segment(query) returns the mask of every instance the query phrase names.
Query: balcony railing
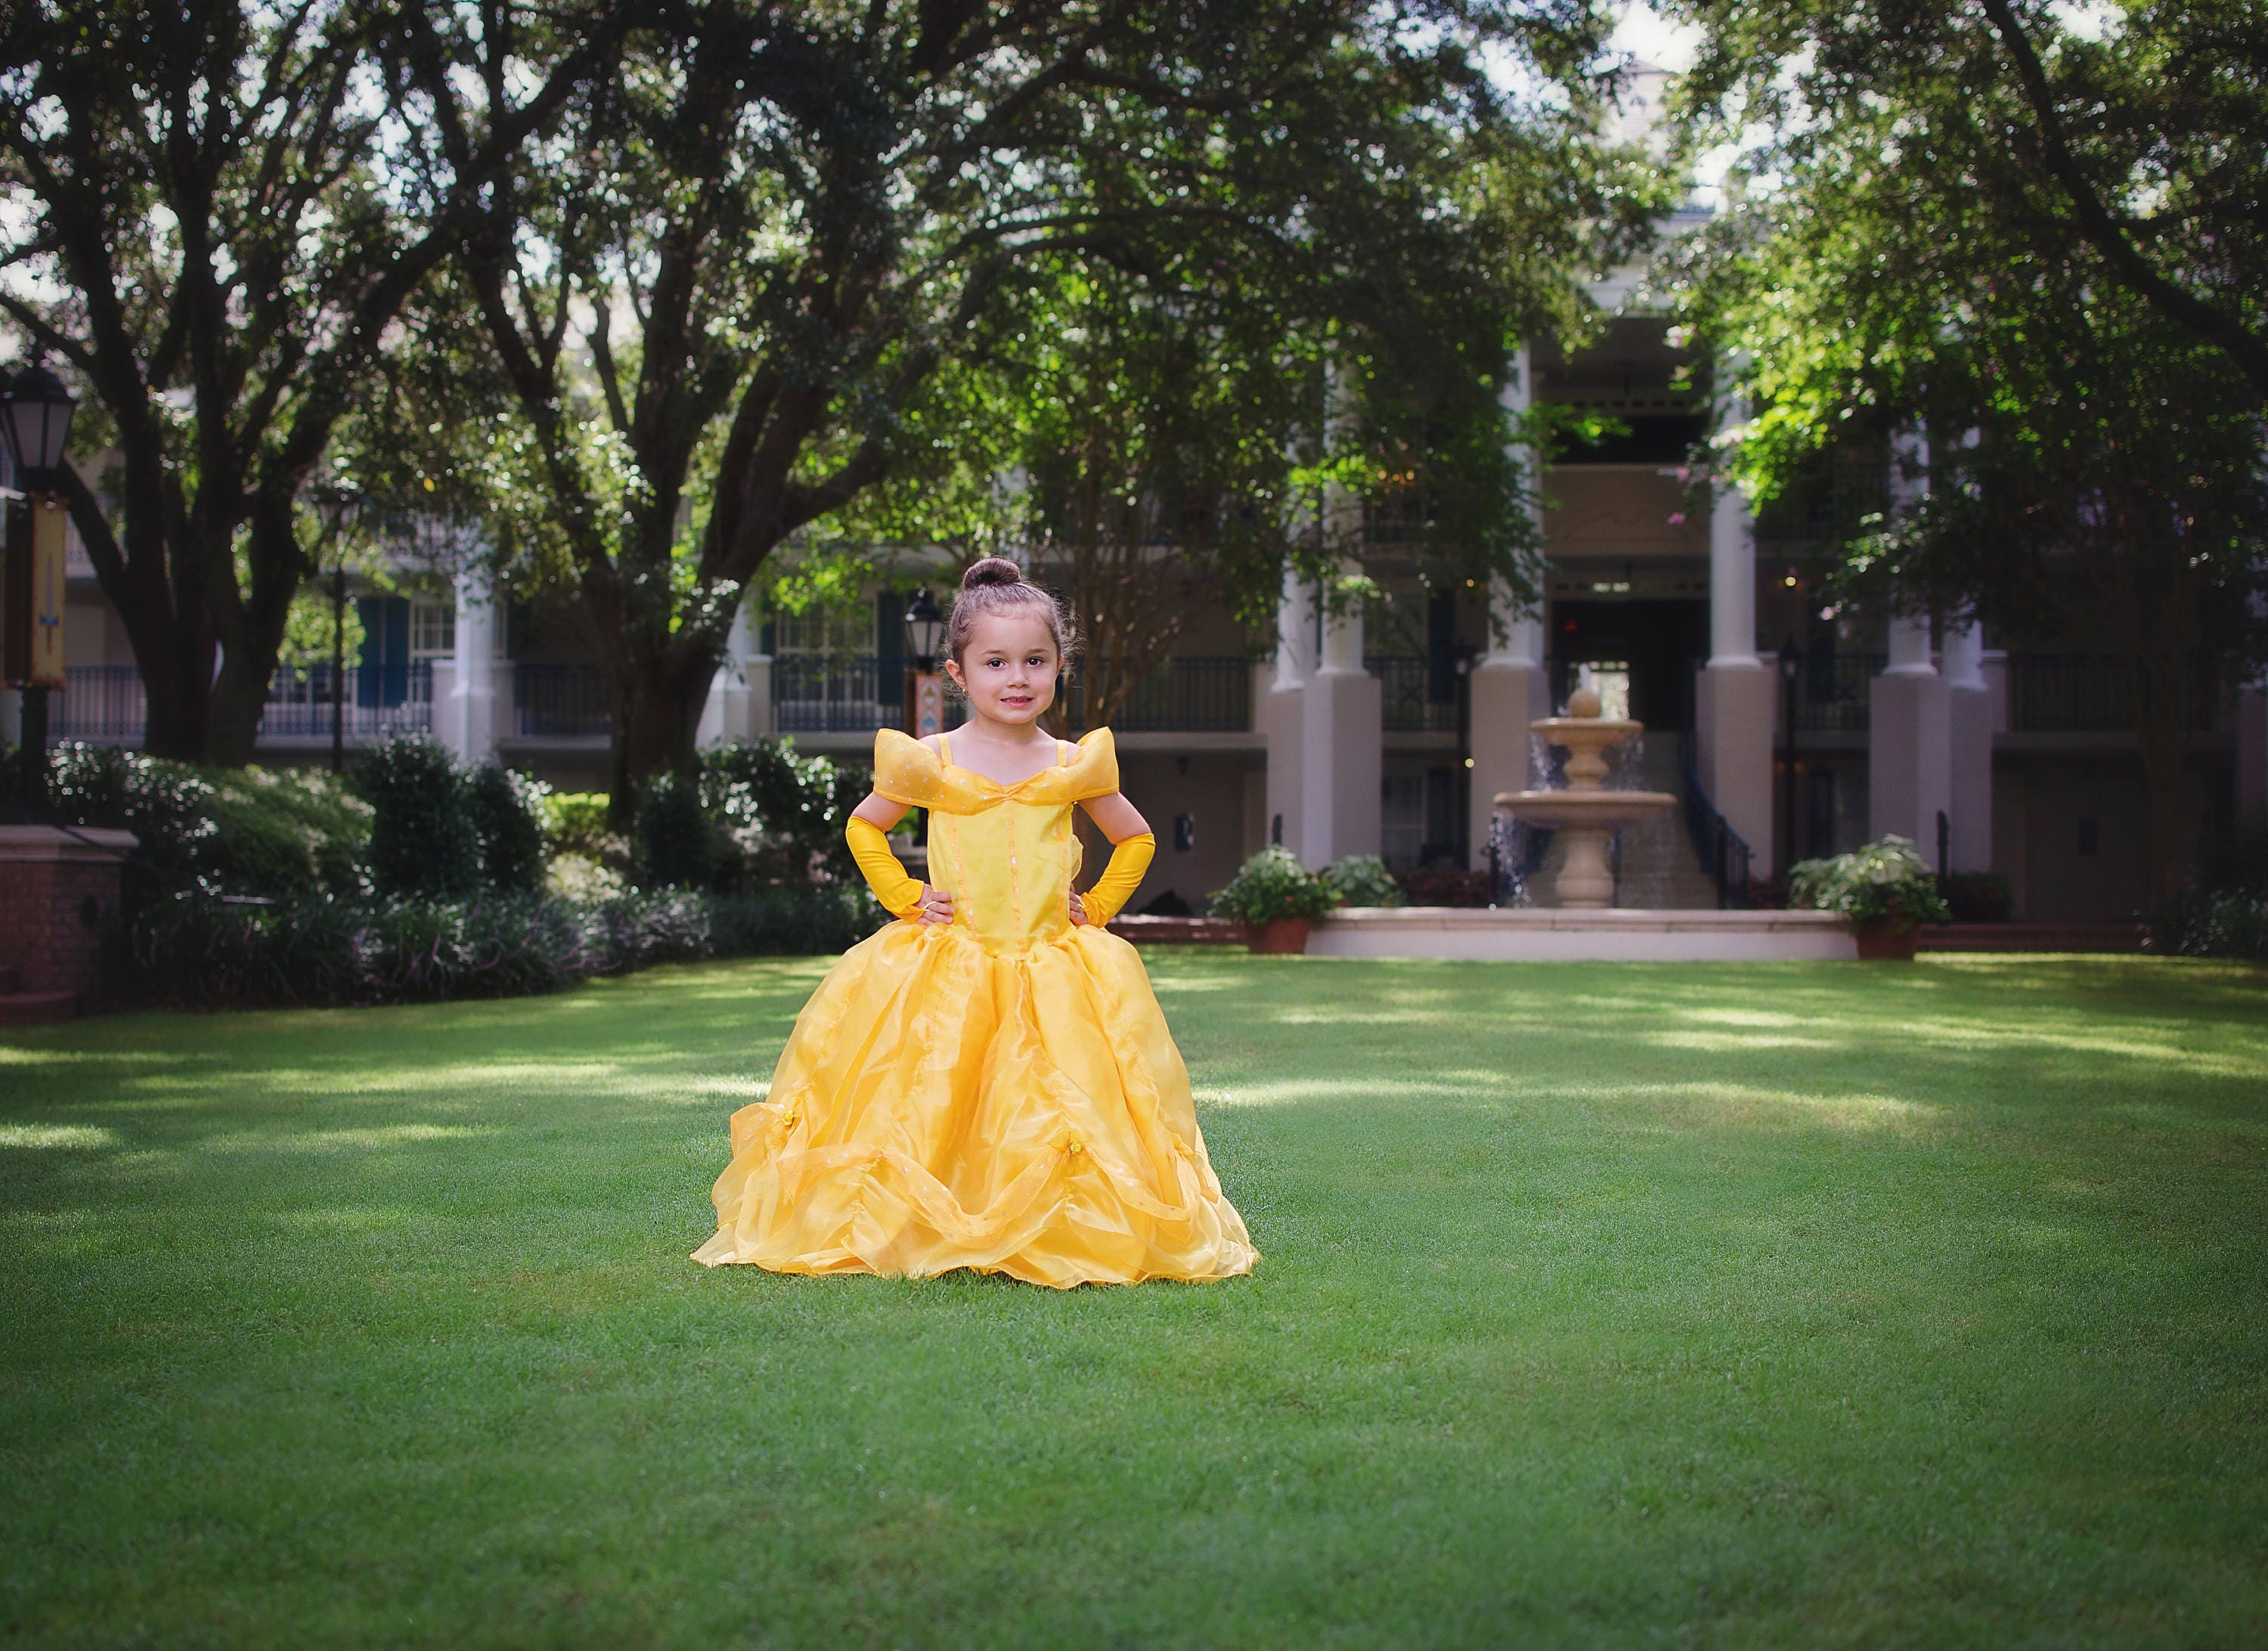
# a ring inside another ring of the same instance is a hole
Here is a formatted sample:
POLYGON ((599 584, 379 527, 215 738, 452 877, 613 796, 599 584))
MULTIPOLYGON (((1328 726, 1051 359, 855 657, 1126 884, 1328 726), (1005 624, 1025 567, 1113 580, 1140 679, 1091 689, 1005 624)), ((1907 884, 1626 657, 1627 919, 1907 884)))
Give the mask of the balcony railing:
MULTIPOLYGON (((1457 733, 1460 726, 1460 706, 1454 694, 1447 699, 1432 698, 1432 689, 1437 687, 1428 660, 1421 655, 1367 656, 1364 662, 1366 670, 1381 681, 1383 730, 1391 733, 1457 733)), ((1454 686, 1462 688, 1462 679, 1454 679, 1454 686)))
MULTIPOLYGON (((1110 722, 1116 732, 1245 732, 1251 726, 1251 666, 1242 657, 1173 657, 1136 685, 1110 722)), ((1084 678, 1075 674, 1066 692, 1066 711, 1075 722, 1084 720, 1084 678)))
POLYGON ((1795 727, 1800 733, 1866 733, 1869 726, 1872 682, 1887 663, 1887 655, 1815 650, 1805 657, 1798 672, 1795 704, 1795 727))
MULTIPOLYGON (((342 699, 338 712, 345 738, 363 744, 399 733, 429 731, 431 726, 431 670, 428 661, 348 667, 344 674, 342 696, 336 694, 329 667, 282 668, 272 680, 259 729, 263 739, 326 739, 331 732, 334 697, 342 699)), ((64 692, 50 704, 50 736, 100 744, 136 744, 146 736, 147 711, 144 689, 137 669, 130 666, 69 667, 64 692)))
MULTIPOLYGON (((2014 730, 2040 733, 2108 732, 2124 733, 2132 731, 2132 678, 2127 664, 2115 658, 2081 655, 2013 654, 2008 660, 2009 724, 2014 730)), ((2209 682, 2201 677, 2186 709, 2184 726, 2195 731, 2217 726, 2220 704, 2209 682)))
POLYGON ((775 726, 781 733, 858 733, 902 726, 903 678, 894 672, 886 704, 877 693, 877 660, 873 655, 846 659, 785 654, 775 656, 771 663, 771 695, 775 726))
POLYGON ((145 735, 147 714, 144 687, 136 667, 69 667, 64 693, 49 700, 49 728, 51 738, 109 745, 139 742, 145 735))
POLYGON ((343 694, 328 665, 280 668, 272 679, 261 721, 261 736, 274 739, 328 738, 333 726, 334 701, 344 738, 365 743, 399 733, 430 731, 433 722, 431 661, 419 660, 349 667, 343 673, 343 694))
POLYGON ((611 719, 608 688, 603 667, 596 664, 521 662, 513 667, 514 729, 522 738, 572 738, 605 737, 611 732, 611 719))

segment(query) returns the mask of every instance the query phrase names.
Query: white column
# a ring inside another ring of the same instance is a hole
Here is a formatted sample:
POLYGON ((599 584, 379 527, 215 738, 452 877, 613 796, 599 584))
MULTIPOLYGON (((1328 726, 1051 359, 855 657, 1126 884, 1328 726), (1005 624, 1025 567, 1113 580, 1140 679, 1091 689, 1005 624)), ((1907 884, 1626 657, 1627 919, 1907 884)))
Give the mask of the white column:
POLYGON ((1321 662, 1302 689, 1301 833, 1297 850, 1304 862, 1315 869, 1350 854, 1377 855, 1382 847, 1382 683, 1365 671, 1362 660, 1362 618, 1359 610, 1325 617, 1321 662))
POLYGON ((1280 691, 1295 691, 1315 668, 1316 590, 1314 582, 1300 576, 1294 569, 1286 568, 1278 615, 1276 689, 1280 691))
MULTIPOLYGON (((1697 685, 1697 769, 1713 804, 1752 850, 1755 875, 1768 876, 1776 862, 1773 755, 1777 712, 1776 674, 1767 668, 1756 652, 1755 524, 1749 501, 1728 477, 1715 482, 1710 519, 1710 657, 1697 685)), ((1720 385, 1717 406, 1721 441, 1736 442, 1747 416, 1745 404, 1728 385, 1720 385)), ((1727 361, 1718 370, 1728 377, 1737 364, 1727 361)))
MULTIPOLYGON (((1938 817, 1944 813, 1950 827, 1954 807, 1952 708, 1946 679, 1932 660, 1928 620, 1901 616, 1889 621, 1887 667, 1872 686, 1869 730, 1870 836, 1894 834, 1911 838, 1926 860, 1936 867, 1938 817)), ((1892 511, 1901 515, 1915 511, 1928 496, 1928 440, 1918 428, 1910 428, 1893 437, 1889 486, 1892 511)), ((1989 856, 1989 766, 1984 824, 1985 851, 1989 856)), ((1972 710, 1989 711, 1989 694, 1978 696, 1972 710)), ((1970 673, 1981 681, 1981 642, 1970 673)), ((1955 857, 1948 844, 1948 869, 1955 857)))
POLYGON ((736 610, 723 656, 711 682, 696 733, 696 741, 703 747, 745 742, 755 735, 754 689, 750 668, 756 645, 748 604, 744 601, 736 610))
MULTIPOLYGON (((1531 722, 1550 714, 1549 685, 1544 668, 1544 623, 1540 594, 1536 608, 1521 611, 1509 586, 1496 579, 1490 586, 1490 626, 1486 649, 1476 663, 1470 680, 1470 756, 1469 832, 1472 866, 1485 869, 1497 795, 1528 788, 1531 722)), ((1510 432, 1532 404, 1531 350, 1524 342, 1514 355, 1512 378, 1499 395, 1510 432)), ((1532 495, 1527 505, 1540 538, 1543 526, 1540 501, 1532 496, 1542 487, 1541 459, 1531 446, 1514 441, 1507 450, 1532 495)))
POLYGON ((1948 704, 1949 870, 1993 870, 1993 697, 1985 672, 1983 627, 1969 615, 1947 629, 1941 654, 1948 704))
POLYGON ((1340 612, 1324 614, 1318 675, 1345 675, 1363 674, 1363 618, 1359 607, 1351 606, 1340 612))
POLYGON ((1903 676, 1930 676, 1938 674, 1933 657, 1930 624, 1927 619, 1899 615, 1889 621, 1886 674, 1903 676))
POLYGON ((455 591, 454 655, 446 704, 437 697, 436 718, 438 737, 463 762, 482 764, 495 760, 500 733, 496 677, 497 629, 495 607, 487 574, 474 569, 458 576, 455 591))
POLYGON ((1312 583, 1287 566, 1278 604, 1277 648, 1268 691, 1258 700, 1258 719, 1267 747, 1264 797, 1267 835, 1299 852, 1303 822, 1306 682, 1315 668, 1315 594, 1312 583))
POLYGON ((1715 484, 1710 525, 1711 670, 1761 670, 1764 665, 1756 651, 1756 547, 1753 513, 1743 493, 1727 479, 1715 484))

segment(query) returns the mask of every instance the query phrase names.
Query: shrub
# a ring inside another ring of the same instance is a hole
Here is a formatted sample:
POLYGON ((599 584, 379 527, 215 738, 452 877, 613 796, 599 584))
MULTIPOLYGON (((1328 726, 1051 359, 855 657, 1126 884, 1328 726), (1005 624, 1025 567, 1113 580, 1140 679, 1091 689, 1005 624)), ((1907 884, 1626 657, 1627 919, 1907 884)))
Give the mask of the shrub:
POLYGON ((523 894, 487 895, 464 902, 311 898, 276 902, 243 901, 195 891, 155 903, 113 937, 104 962, 104 994, 116 1003, 173 1003, 198 1008, 346 1006, 531 994, 557 989, 593 974, 628 971, 660 962, 716 956, 837 951, 872 932, 883 916, 863 890, 806 887, 718 899, 688 891, 636 892, 588 903, 523 894))
POLYGON ((1320 918, 1332 910, 1337 903, 1336 896, 1322 877, 1306 869, 1288 849, 1272 844, 1245 862, 1227 886, 1210 896, 1211 911, 1255 925, 1279 918, 1320 918))
POLYGON ((817 877, 846 881, 855 873, 842 833, 849 814, 865 793, 868 777, 858 768, 841 765, 824 756, 799 757, 791 740, 760 740, 714 748, 703 755, 700 782, 703 804, 727 833, 731 844, 723 881, 739 887, 774 882, 805 883, 817 877))
POLYGON ((642 888, 707 888, 713 879, 717 860, 716 834, 695 784, 674 774, 663 773, 652 777, 639 801, 632 833, 632 859, 636 883, 642 888))
POLYGON ((2176 898, 2152 924, 2153 945, 2159 949, 2195 956, 2220 956, 2268 962, 2268 833, 2257 833, 2239 840, 2205 868, 2197 885, 2176 898))
POLYGON ((778 886, 715 897, 711 910, 711 955, 721 957, 767 954, 809 954, 841 952, 873 932, 887 918, 862 882, 831 885, 778 886))
POLYGON ((1399 907, 1407 903, 1403 888, 1380 858, 1373 856, 1351 855, 1342 858, 1324 868, 1320 874, 1343 905, 1364 907, 1399 907))
POLYGON ((336 776, 313 770, 202 769, 118 748, 68 742, 51 751, 52 800, 58 815, 69 823, 123 829, 134 832, 137 844, 126 866, 122 893, 128 910, 189 889, 260 897, 363 892, 362 861, 372 828, 372 811, 336 776))
POLYGON ((468 800, 467 780, 449 751, 426 735, 397 736, 376 746, 361 759, 355 771, 356 787, 374 810, 367 865, 376 889, 385 895, 446 899, 469 895, 480 886, 483 872, 482 844, 468 800))
POLYGON ((363 862, 372 827, 372 811, 341 778, 323 770, 203 770, 211 794, 213 868, 217 882, 232 893, 269 896, 320 892, 340 896, 357 896, 364 888, 363 862))
POLYGON ((548 789, 535 780, 493 763, 475 770, 468 780, 466 798, 482 847, 486 884, 500 891, 533 892, 543 888, 548 851, 541 806, 548 789))
POLYGON ((1433 907, 1484 908, 1496 903, 1492 878, 1487 872, 1468 870, 1450 864, 1438 863, 1400 873, 1396 879, 1410 905, 1433 907))
POLYGON ((608 862, 627 853, 622 840, 608 826, 609 796, 606 793, 562 793, 547 792, 541 797, 539 806, 546 845, 551 856, 578 855, 593 861, 608 862))
POLYGON ((2013 886, 2008 877, 1997 872, 1953 872, 1944 880, 1941 890, 1954 922, 1985 923, 2007 921, 2013 910, 2013 886))
POLYGON ((1946 922, 1950 914, 1932 875, 1911 840, 1891 833, 1848 854, 1800 862, 1790 868, 1788 900, 1792 907, 1839 911, 1858 923, 1887 917, 1904 931, 1924 922, 1946 922))
POLYGON ((544 887, 554 897, 580 901, 591 901, 615 897, 627 890, 627 881, 613 866, 576 852, 552 856, 547 868, 544 887))

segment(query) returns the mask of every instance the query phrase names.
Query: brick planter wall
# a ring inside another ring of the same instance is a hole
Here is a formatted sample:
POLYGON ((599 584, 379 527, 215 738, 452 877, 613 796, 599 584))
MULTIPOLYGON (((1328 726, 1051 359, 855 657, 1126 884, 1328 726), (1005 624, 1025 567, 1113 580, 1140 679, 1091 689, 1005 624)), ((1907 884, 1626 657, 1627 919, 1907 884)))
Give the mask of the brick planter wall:
POLYGON ((0 974, 14 973, 22 991, 83 993, 94 981, 103 932, 118 915, 121 859, 136 846, 132 833, 77 827, 67 831, 48 826, 0 825, 0 974))

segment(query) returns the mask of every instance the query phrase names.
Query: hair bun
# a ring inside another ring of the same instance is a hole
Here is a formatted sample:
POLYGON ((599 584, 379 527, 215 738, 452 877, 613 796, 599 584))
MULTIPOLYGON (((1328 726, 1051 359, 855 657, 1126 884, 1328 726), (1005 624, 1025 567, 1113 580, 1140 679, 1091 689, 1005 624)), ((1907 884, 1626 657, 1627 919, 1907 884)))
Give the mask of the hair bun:
POLYGON ((1002 586, 1020 585, 1025 582, 1022 570, 1013 562, 1005 557, 991 556, 979 559, 965 571, 961 582, 962 590, 972 590, 987 586, 1002 586))

